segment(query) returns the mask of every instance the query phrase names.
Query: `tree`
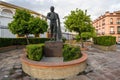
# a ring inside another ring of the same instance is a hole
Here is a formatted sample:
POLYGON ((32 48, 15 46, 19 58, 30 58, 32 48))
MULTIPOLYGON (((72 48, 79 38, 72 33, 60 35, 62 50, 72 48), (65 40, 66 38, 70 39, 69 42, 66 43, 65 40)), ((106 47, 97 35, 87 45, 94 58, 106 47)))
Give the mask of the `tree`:
POLYGON ((82 33, 85 34, 85 33, 89 33, 93 34, 94 32, 94 28, 91 23, 92 23, 92 22, 89 15, 87 15, 87 11, 85 11, 85 12, 80 9, 77 8, 75 11, 71 11, 71 13, 67 16, 65 16, 65 20, 64 23, 66 28, 70 31, 74 31, 78 33, 78 35, 80 38, 82 45, 82 47, 84 47, 83 42, 82 35, 83 37, 82 33))
POLYGON ((38 34, 43 33, 47 31, 48 26, 46 21, 41 19, 38 17, 34 17, 30 19, 29 23, 29 27, 28 27, 31 32, 31 34, 38 34))
POLYGON ((29 34, 35 34, 42 33, 46 31, 47 31, 47 26, 48 28, 47 22, 37 17, 33 17, 30 13, 29 11, 25 10, 23 10, 17 9, 15 15, 13 17, 14 20, 10 23, 7 25, 10 27, 8 27, 10 31, 14 34, 22 35, 26 35, 27 44, 29 44, 28 35, 29 34))

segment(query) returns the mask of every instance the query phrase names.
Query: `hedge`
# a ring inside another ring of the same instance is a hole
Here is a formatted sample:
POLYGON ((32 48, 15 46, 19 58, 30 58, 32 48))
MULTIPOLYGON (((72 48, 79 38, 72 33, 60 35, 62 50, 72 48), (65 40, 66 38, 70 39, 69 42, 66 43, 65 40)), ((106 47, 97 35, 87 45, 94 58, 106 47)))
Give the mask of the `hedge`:
POLYGON ((36 61, 40 61, 42 59, 43 55, 43 52, 44 48, 43 50, 44 44, 35 44, 33 45, 27 45, 26 47, 27 53, 27 57, 32 60, 36 61))
POLYGON ((110 46, 116 44, 116 37, 112 36, 102 36, 98 37, 95 37, 93 38, 94 44, 99 45, 106 46, 110 46))
MULTIPOLYGON (((27 44, 26 39, 27 38, 0 38, 0 47, 3 47, 15 45, 26 45, 27 44)), ((51 40, 47 38, 29 38, 29 40, 30 44, 34 44, 43 43, 46 41, 51 40)))
POLYGON ((81 57, 82 55, 80 49, 80 47, 73 46, 66 44, 65 44, 63 48, 63 57, 64 61, 69 61, 77 59, 81 57))

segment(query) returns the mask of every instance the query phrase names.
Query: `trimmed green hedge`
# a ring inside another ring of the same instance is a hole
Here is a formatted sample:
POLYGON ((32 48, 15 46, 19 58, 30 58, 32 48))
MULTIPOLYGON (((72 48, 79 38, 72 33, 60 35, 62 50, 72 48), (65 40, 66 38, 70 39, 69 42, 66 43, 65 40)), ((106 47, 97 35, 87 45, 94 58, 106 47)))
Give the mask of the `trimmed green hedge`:
POLYGON ((112 36, 101 36, 99 37, 95 37, 93 38, 94 44, 105 46, 110 46, 116 44, 116 37, 112 36))
POLYGON ((77 59, 81 57, 82 55, 80 49, 80 47, 77 47, 65 44, 63 48, 63 55, 64 61, 69 61, 77 59))
POLYGON ((26 47, 27 53, 27 57, 32 60, 39 61, 42 59, 43 55, 43 52, 44 48, 43 50, 44 44, 35 44, 33 45, 27 45, 26 47))
MULTIPOLYGON (((0 38, 0 47, 4 47, 14 45, 26 45, 27 44, 26 39, 27 38, 0 38)), ((44 42, 50 40, 47 38, 29 38, 30 45, 31 44, 33 44, 44 43, 44 42)))

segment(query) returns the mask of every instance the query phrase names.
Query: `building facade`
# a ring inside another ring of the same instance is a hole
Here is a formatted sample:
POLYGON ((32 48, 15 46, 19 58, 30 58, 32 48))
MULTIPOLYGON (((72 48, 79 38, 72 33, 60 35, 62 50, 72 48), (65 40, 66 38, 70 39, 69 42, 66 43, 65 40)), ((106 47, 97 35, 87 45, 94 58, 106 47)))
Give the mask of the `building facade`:
MULTIPOLYGON (((8 23, 10 23, 13 19, 13 17, 15 13, 16 9, 25 9, 29 11, 30 11, 30 12, 33 16, 43 18, 41 19, 45 19, 47 18, 43 15, 34 11, 21 7, 8 3, 1 1, 0 2, 0 37, 14 38, 17 36, 13 34, 8 30, 8 23)), ((40 35, 43 36, 44 36, 44 34, 40 35)))
POLYGON ((93 26, 95 27, 97 35, 99 36, 108 35, 115 36, 116 38, 117 43, 119 40, 120 42, 120 11, 116 11, 111 13, 107 11, 104 15, 102 15, 95 20, 93 22, 93 26))

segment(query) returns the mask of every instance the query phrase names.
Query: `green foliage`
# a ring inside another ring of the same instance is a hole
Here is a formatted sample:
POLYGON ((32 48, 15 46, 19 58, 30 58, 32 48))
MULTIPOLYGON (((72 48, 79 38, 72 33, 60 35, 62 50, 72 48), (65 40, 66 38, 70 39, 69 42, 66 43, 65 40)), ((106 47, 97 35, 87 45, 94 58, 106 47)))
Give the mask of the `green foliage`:
POLYGON ((80 36, 78 35, 76 35, 75 38, 78 43, 80 40, 80 36))
POLYGON ((16 12, 14 16, 13 17, 14 20, 10 23, 7 25, 10 27, 8 27, 13 34, 26 34, 30 32, 28 29, 29 22, 31 17, 32 17, 29 11, 25 10, 16 10, 16 12))
POLYGON ((88 37, 86 38, 93 37, 92 34, 96 33, 95 32, 95 30, 93 26, 92 27, 92 22, 89 15, 88 16, 86 12, 88 11, 85 11, 85 12, 80 9, 76 9, 75 11, 71 11, 71 13, 67 16, 65 18, 65 22, 64 23, 66 28, 70 31, 74 31, 78 33, 78 36, 82 39, 80 39, 83 45, 82 38, 83 37, 88 37))
POLYGON ((93 38, 94 44, 105 46, 110 46, 116 44, 116 37, 110 36, 101 36, 99 37, 95 37, 93 38))
POLYGON ((27 55, 29 59, 37 61, 40 61, 42 59, 43 53, 43 48, 44 44, 39 44, 35 45, 27 45, 26 47, 27 51, 27 55))
POLYGON ((46 21, 41 19, 37 17, 33 18, 35 17, 31 18, 29 23, 29 27, 28 27, 32 34, 36 34, 43 33, 47 31, 48 26, 46 21))
POLYGON ((93 32, 83 32, 81 35, 81 36, 83 39, 84 40, 90 39, 91 37, 95 37, 96 35, 96 33, 95 32, 91 33, 93 32))
POLYGON ((45 43, 45 41, 51 40, 47 38, 29 38, 30 43, 32 44, 45 43))
POLYGON ((91 22, 90 16, 85 13, 87 12, 85 12, 80 9, 76 9, 75 11, 71 11, 71 13, 67 16, 65 18, 65 23, 64 21, 65 25, 65 26, 68 30, 73 31, 74 31, 80 34, 80 33, 85 32, 89 32, 93 30, 93 28, 91 22))
POLYGON ((69 61, 77 59, 81 57, 82 55, 80 49, 80 47, 77 47, 73 46, 75 47, 65 44, 67 45, 64 45, 63 49, 63 53, 64 61, 69 61))
POLYGON ((16 10, 16 12, 13 18, 15 19, 10 23, 9 22, 9 27, 10 31, 14 34, 34 34, 45 33, 43 32, 47 31, 48 26, 46 21, 41 19, 37 17, 33 17, 30 13, 29 11, 25 10, 16 10))
POLYGON ((29 44, 28 35, 29 34, 36 34, 45 33, 43 32, 47 31, 48 26, 46 21, 41 19, 37 17, 33 17, 30 13, 29 11, 25 10, 20 10, 18 9, 13 17, 14 20, 10 23, 7 25, 10 27, 8 27, 10 31, 14 34, 21 34, 19 35, 23 34, 26 35, 27 43, 28 44, 29 44))
POLYGON ((0 47, 4 47, 7 46, 12 45, 13 42, 12 39, 8 38, 0 38, 0 47))
MULTIPOLYGON (((3 47, 15 45, 26 45, 27 43, 25 38, 0 38, 0 47, 3 47)), ((45 43, 43 42, 50 40, 47 38, 29 38, 30 43, 32 44, 45 43)))
POLYGON ((65 37, 62 37, 62 40, 65 44, 66 38, 65 37))

